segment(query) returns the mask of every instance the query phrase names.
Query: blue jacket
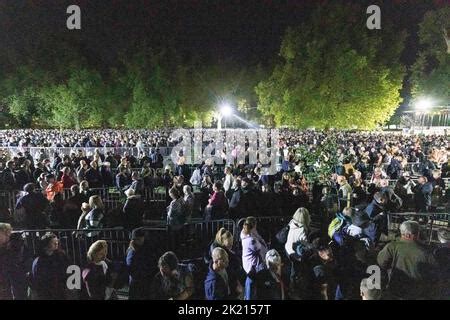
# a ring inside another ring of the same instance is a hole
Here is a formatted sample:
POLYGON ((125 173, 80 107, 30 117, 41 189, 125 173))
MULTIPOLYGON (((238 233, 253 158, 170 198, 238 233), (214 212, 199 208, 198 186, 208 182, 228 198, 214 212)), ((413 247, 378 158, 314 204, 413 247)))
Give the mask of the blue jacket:
POLYGON ((229 299, 229 295, 228 288, 222 276, 220 275, 212 269, 212 264, 210 264, 208 272, 206 279, 204 283, 205 289, 205 296, 206 300, 222 300, 229 299))
POLYGON ((383 207, 382 207, 374 200, 372 200, 372 201, 364 210, 371 219, 372 219, 380 213, 384 211, 383 207))

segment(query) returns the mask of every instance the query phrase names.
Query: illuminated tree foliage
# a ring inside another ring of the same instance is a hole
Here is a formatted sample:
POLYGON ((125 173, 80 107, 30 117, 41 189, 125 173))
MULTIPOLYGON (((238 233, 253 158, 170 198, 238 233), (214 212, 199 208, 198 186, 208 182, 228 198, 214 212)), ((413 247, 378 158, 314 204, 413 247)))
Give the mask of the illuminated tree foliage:
POLYGON ((280 51, 280 62, 276 65, 270 78, 260 83, 256 89, 259 99, 259 108, 264 115, 273 119, 275 124, 304 128, 309 127, 325 128, 329 127, 342 128, 358 127, 370 129, 388 120, 398 106, 400 99, 400 90, 405 70, 398 61, 402 50, 405 33, 390 29, 390 25, 385 25, 382 34, 367 29, 364 18, 354 7, 342 5, 332 8, 328 5, 326 10, 322 7, 318 8, 309 20, 304 22, 300 27, 288 29, 283 39, 280 51))
POLYGON ((450 7, 447 6, 438 10, 430 11, 426 13, 422 22, 420 25, 419 36, 421 48, 418 58, 412 69, 413 96, 417 98, 423 96, 431 97, 436 104, 447 105, 450 101, 450 39, 450 7))

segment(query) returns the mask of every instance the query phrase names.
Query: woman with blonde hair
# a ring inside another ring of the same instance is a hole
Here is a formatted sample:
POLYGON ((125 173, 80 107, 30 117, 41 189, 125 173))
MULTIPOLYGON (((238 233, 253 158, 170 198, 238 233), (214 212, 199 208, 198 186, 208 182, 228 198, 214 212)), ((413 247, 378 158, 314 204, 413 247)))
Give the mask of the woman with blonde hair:
POLYGON ((213 242, 209 246, 209 250, 205 256, 205 262, 209 265, 212 261, 212 255, 213 251, 217 248, 221 248, 225 250, 228 256, 229 264, 227 268, 227 271, 230 278, 230 282, 231 296, 235 298, 239 297, 243 293, 243 288, 240 279, 243 279, 244 275, 244 271, 242 267, 242 262, 240 258, 233 249, 234 239, 233 235, 230 231, 223 227, 218 230, 218 231, 213 242))
POLYGON ((291 221, 289 223, 289 230, 286 244, 285 245, 285 249, 288 256, 292 259, 298 260, 295 255, 294 244, 301 242, 305 243, 308 242, 309 227, 311 220, 309 212, 306 208, 302 207, 297 209, 293 216, 291 221))
POLYGON ((82 273, 83 282, 85 291, 84 290, 85 298, 92 300, 106 300, 111 294, 107 295, 107 288, 111 280, 110 274, 108 271, 108 266, 106 262, 106 258, 108 250, 108 243, 104 240, 97 240, 88 248, 87 257, 89 263, 82 273))
MULTIPOLYGON (((104 210, 104 206, 100 196, 96 195, 89 197, 89 206, 91 209, 85 217, 86 226, 85 229, 99 229, 103 228, 104 224, 105 217, 104 210)), ((87 235, 91 237, 99 233, 94 234, 93 232, 92 232, 87 235)))

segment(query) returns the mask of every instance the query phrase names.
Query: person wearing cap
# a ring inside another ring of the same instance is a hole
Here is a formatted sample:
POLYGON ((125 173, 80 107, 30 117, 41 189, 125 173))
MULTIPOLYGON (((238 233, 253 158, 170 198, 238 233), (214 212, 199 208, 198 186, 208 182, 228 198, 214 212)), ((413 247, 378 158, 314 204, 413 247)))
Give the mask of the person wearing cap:
POLYGON ((150 287, 152 279, 152 272, 153 266, 152 260, 153 254, 145 239, 145 232, 143 228, 137 228, 132 231, 131 240, 127 251, 126 260, 129 276, 129 300, 146 300, 150 298, 150 287))
POLYGON ((450 230, 443 228, 438 230, 437 234, 439 242, 433 253, 439 267, 439 278, 438 299, 448 299, 450 296, 450 240, 450 230))
POLYGON ((154 276, 151 287, 151 300, 185 300, 190 298, 194 293, 194 283, 192 273, 185 267, 180 266, 177 257, 173 252, 170 251, 165 253, 159 258, 158 263, 159 272, 154 276))
POLYGON ((127 199, 123 208, 123 212, 125 216, 125 220, 127 225, 128 231, 138 227, 142 225, 142 218, 144 210, 144 204, 141 195, 135 194, 135 190, 129 187, 125 192, 127 199))
POLYGON ((387 286, 387 293, 391 299, 404 299, 409 300, 433 298, 434 293, 432 288, 436 282, 436 261, 429 249, 419 242, 420 227, 417 221, 404 221, 400 227, 401 239, 389 243, 378 253, 377 262, 381 269, 387 272, 389 269, 389 278, 387 286))

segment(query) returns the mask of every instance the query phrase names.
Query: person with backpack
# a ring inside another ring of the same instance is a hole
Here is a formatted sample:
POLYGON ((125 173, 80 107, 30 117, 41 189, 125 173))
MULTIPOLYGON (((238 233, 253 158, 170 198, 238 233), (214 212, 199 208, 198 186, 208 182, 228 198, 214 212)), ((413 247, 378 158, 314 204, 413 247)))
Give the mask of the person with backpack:
POLYGON ((309 227, 311 220, 309 212, 306 208, 302 207, 297 209, 288 225, 289 229, 285 245, 285 249, 287 256, 291 259, 297 260, 296 252, 293 247, 294 244, 300 242, 307 242, 308 240, 309 227))

